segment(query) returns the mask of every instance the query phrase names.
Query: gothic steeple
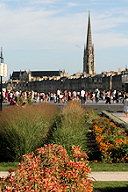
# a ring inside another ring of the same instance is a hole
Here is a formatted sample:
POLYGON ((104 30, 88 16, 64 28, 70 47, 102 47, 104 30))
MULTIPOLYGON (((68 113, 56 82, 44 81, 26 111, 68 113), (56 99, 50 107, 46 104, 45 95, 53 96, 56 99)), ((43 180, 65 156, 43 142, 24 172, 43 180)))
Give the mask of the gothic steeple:
POLYGON ((88 49, 88 50, 92 47, 92 43, 91 30, 90 16, 90 12, 89 11, 88 18, 88 24, 87 37, 86 49, 88 49))
POLYGON ((94 46, 92 46, 92 42, 91 29, 90 17, 90 13, 89 11, 88 18, 88 23, 87 36, 86 49, 84 45, 84 51, 83 66, 83 72, 87 73, 85 74, 94 75, 95 73, 95 61, 94 50, 94 46))

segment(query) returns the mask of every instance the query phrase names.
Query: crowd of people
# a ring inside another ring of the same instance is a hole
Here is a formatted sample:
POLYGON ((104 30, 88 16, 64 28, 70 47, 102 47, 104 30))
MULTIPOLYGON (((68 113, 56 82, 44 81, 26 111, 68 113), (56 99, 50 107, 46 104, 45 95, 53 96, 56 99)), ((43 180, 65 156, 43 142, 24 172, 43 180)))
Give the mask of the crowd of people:
POLYGON ((100 91, 97 89, 93 92, 82 89, 82 90, 78 92, 74 90, 73 92, 65 90, 63 93, 59 88, 55 93, 48 92, 47 94, 45 93, 40 93, 32 91, 31 92, 29 91, 3 91, 2 96, 3 94, 3 102, 9 102, 11 106, 12 105, 20 103, 23 104, 32 102, 33 103, 45 102, 62 103, 66 103, 71 100, 76 100, 82 103, 82 104, 91 103, 104 103, 108 104, 115 103, 124 103, 126 96, 127 98, 127 93, 124 91, 119 91, 115 90, 111 91, 109 90, 105 91, 100 91))

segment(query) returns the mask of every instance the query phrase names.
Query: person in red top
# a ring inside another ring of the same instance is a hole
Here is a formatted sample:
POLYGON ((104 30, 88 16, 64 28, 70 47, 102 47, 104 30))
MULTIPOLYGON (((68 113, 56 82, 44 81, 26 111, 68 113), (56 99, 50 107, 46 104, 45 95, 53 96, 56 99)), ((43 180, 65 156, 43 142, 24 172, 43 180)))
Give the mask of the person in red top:
POLYGON ((7 92, 6 91, 5 96, 7 101, 9 101, 9 93, 7 92))

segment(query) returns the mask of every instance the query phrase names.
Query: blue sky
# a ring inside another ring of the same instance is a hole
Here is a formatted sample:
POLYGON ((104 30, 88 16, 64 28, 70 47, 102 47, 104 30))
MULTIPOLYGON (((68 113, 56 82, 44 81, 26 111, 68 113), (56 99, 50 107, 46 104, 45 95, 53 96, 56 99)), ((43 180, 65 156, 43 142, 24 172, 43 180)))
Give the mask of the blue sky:
POLYGON ((0 47, 3 47, 5 61, 8 65, 8 76, 14 71, 30 69, 31 70, 65 70, 69 75, 78 72, 82 72, 83 66, 83 53, 84 43, 86 43, 88 16, 88 12, 90 9, 91 19, 92 40, 95 48, 95 63, 96 73, 99 73, 103 71, 109 71, 113 70, 118 71, 119 68, 123 69, 128 66, 128 0, 0 0, 0 47))

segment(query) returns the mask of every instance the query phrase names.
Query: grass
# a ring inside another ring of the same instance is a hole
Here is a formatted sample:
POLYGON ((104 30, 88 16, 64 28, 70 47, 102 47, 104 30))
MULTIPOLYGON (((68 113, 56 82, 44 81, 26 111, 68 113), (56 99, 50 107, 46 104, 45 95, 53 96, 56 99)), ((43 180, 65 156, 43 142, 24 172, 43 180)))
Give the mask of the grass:
POLYGON ((49 129, 49 125, 50 121, 57 112, 58 108, 54 105, 48 104, 39 104, 41 105, 36 105, 26 106, 25 108, 16 106, 3 109, 3 110, 0 114, 0 160, 1 162, 10 161, 19 161, 21 160, 23 155, 31 152, 42 146, 44 144, 44 140, 47 135, 47 133, 49 129))
POLYGON ((115 182, 111 181, 110 182, 106 181, 102 182, 98 181, 95 181, 94 184, 94 190, 92 191, 97 192, 128 192, 128 182, 126 181, 120 181, 122 182, 118 181, 120 182, 114 181, 115 182))
POLYGON ((121 172, 126 171, 128 171, 128 163, 114 163, 110 164, 101 162, 96 163, 92 162, 90 162, 90 166, 92 171, 95 172, 102 172, 103 170, 103 172, 107 171, 105 172, 109 171, 114 172, 118 172, 119 170, 119 172, 123 171, 121 172))
MULTIPOLYGON (((120 171, 118 172, 128 171, 128 164, 126 163, 117 163, 109 164, 100 162, 98 163, 90 162, 90 164, 89 164, 91 168, 92 172, 103 172, 101 171, 106 172, 104 171, 108 172, 107 171, 117 172, 120 171)), ((10 168, 15 169, 17 168, 18 162, 1 162, 0 165, 0 171, 8 171, 10 168)))
POLYGON ((87 138, 86 136, 88 132, 89 127, 88 125, 96 115, 93 114, 92 112, 88 112, 84 109, 82 107, 78 102, 74 101, 72 102, 70 102, 65 106, 64 107, 61 114, 59 114, 53 122, 53 124, 49 133, 49 137, 47 141, 48 142, 56 144, 61 145, 66 149, 68 154, 70 155, 71 149, 73 145, 78 146, 78 144, 81 148, 83 150, 87 152, 87 138), (93 115, 95 116, 93 117, 92 117, 93 115))
POLYGON ((11 168, 15 170, 16 168, 17 170, 17 167, 19 163, 20 162, 1 162, 0 165, 0 171, 7 171, 11 168))

